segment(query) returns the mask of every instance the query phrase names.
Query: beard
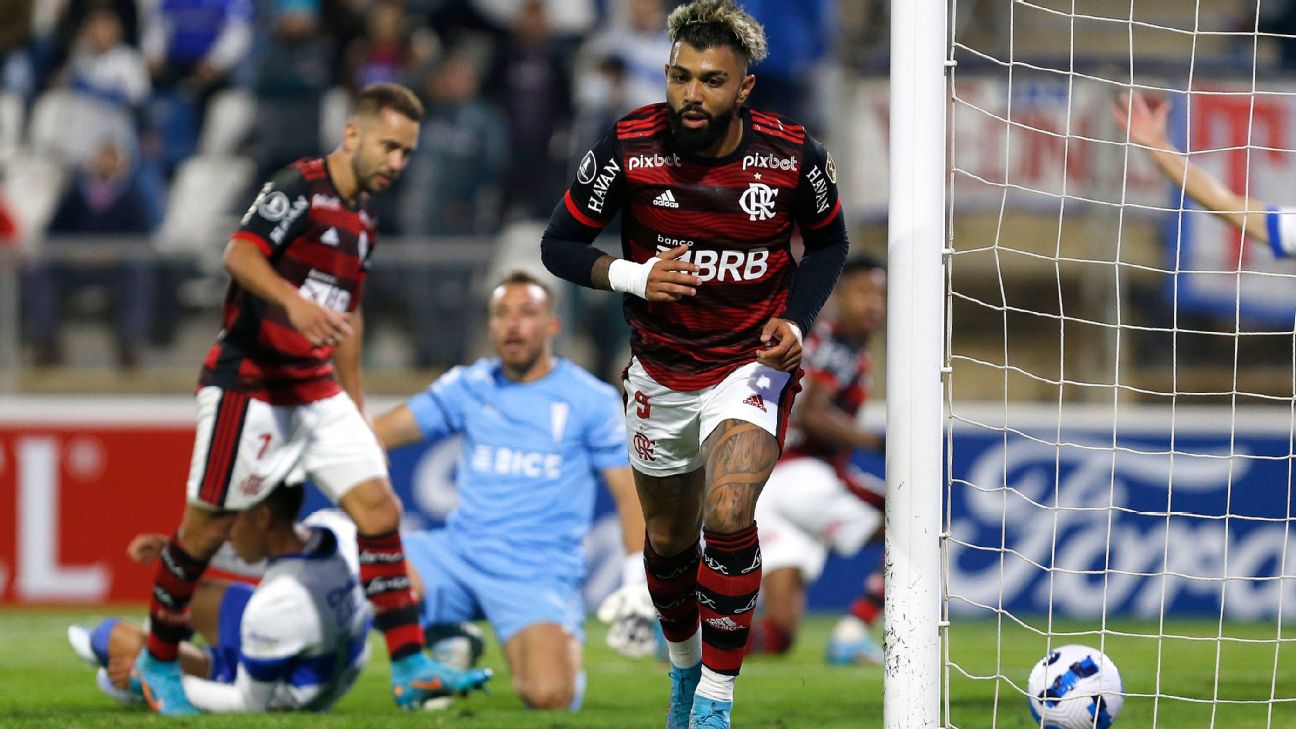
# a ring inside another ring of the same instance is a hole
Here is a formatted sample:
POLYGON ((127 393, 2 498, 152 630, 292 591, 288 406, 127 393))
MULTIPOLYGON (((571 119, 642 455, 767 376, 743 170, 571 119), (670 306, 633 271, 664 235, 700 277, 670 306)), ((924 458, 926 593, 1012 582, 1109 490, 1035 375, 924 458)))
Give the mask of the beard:
POLYGON ((361 191, 371 195, 375 195, 390 187, 396 183, 396 176, 392 176, 388 178, 386 188, 382 187, 378 184, 380 173, 375 170, 365 171, 361 166, 358 158, 353 157, 351 165, 353 174, 361 191))
POLYGON ((516 378, 520 378, 524 377, 534 369, 543 353, 539 348, 526 351, 511 359, 502 355, 501 354, 500 361, 505 370, 516 378))
POLYGON ((671 108, 667 111, 674 146, 681 152, 692 154, 705 150, 715 145, 727 131, 735 113, 735 106, 718 115, 712 115, 696 105, 686 105, 678 110, 671 108), (704 115, 707 123, 702 127, 694 129, 684 125, 683 113, 692 112, 704 115))

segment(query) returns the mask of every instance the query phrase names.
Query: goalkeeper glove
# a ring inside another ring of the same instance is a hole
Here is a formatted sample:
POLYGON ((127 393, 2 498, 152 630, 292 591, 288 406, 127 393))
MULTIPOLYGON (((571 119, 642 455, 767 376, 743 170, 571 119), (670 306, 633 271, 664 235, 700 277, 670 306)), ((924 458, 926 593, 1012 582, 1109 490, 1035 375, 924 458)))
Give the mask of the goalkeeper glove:
POLYGON ((655 655, 659 649, 659 632, 657 615, 648 590, 643 570, 642 553, 627 555, 624 565, 622 585, 602 602, 597 612, 598 620, 610 625, 606 640, 609 647, 626 657, 637 658, 655 655))

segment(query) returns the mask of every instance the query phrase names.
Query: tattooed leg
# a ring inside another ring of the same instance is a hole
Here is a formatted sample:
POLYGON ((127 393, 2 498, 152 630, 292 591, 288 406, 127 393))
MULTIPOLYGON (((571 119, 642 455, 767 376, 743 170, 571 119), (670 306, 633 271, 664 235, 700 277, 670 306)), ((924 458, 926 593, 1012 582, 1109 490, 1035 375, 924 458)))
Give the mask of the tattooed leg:
POLYGON ((733 419, 722 421, 708 437, 703 446, 706 457, 706 473, 704 523, 707 531, 728 534, 747 528, 753 524, 755 504, 779 457, 779 446, 774 436, 752 423, 733 419))
POLYGON ((733 684, 740 670, 749 636, 761 580, 761 558, 754 515, 756 501, 778 458, 779 450, 775 437, 752 423, 726 419, 708 437, 705 444, 706 464, 704 535, 706 544, 698 576, 697 596, 701 628, 703 669, 696 695, 719 702, 730 702, 733 698, 733 684))

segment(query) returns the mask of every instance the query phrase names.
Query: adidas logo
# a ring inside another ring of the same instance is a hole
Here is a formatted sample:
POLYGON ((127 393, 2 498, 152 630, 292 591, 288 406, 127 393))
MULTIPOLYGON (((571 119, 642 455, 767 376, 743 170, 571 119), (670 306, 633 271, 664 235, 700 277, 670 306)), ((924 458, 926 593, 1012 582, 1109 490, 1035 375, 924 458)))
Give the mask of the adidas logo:
POLYGON ((744 627, 738 624, 727 616, 721 616, 716 618, 712 618, 705 621, 706 623, 719 630, 727 632, 732 632, 740 630, 744 627))
POLYGON ((658 206, 672 208, 679 208, 679 205, 674 198, 672 190, 668 189, 653 200, 653 205, 658 206))
POLYGON ((743 403, 750 405, 759 409, 763 412, 767 412, 763 398, 760 394, 753 394, 744 400, 743 403))

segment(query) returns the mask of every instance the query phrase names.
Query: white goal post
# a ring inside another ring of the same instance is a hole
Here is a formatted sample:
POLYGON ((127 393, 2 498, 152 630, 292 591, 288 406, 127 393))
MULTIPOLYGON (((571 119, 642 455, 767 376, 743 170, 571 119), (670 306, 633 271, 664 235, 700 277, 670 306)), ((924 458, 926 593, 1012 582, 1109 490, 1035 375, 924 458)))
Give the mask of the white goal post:
POLYGON ((969 729, 987 727, 1278 729, 1296 724, 1296 533, 1296 185, 1296 7, 1276 22, 1270 0, 892 0, 889 93, 889 133, 886 514, 885 518, 884 729, 969 729), (1196 193, 1246 228, 1237 231, 1190 199, 1179 162, 1219 179, 1215 194, 1196 193), (1095 677, 1108 659, 1119 668, 1119 689, 1095 677), (1088 711, 1050 725, 1048 719, 1077 705, 1088 711), (1053 670, 1061 654, 1079 657, 1053 670), (1089 650, 1056 652, 1071 643, 1089 650))
POLYGON ((943 420, 942 412, 943 300, 942 252, 945 244, 945 113, 947 93, 944 69, 947 49, 945 0, 892 0, 888 277, 887 422, 885 545, 884 722, 885 729, 930 729, 939 725, 939 706, 941 593, 939 548, 941 524, 943 420))

